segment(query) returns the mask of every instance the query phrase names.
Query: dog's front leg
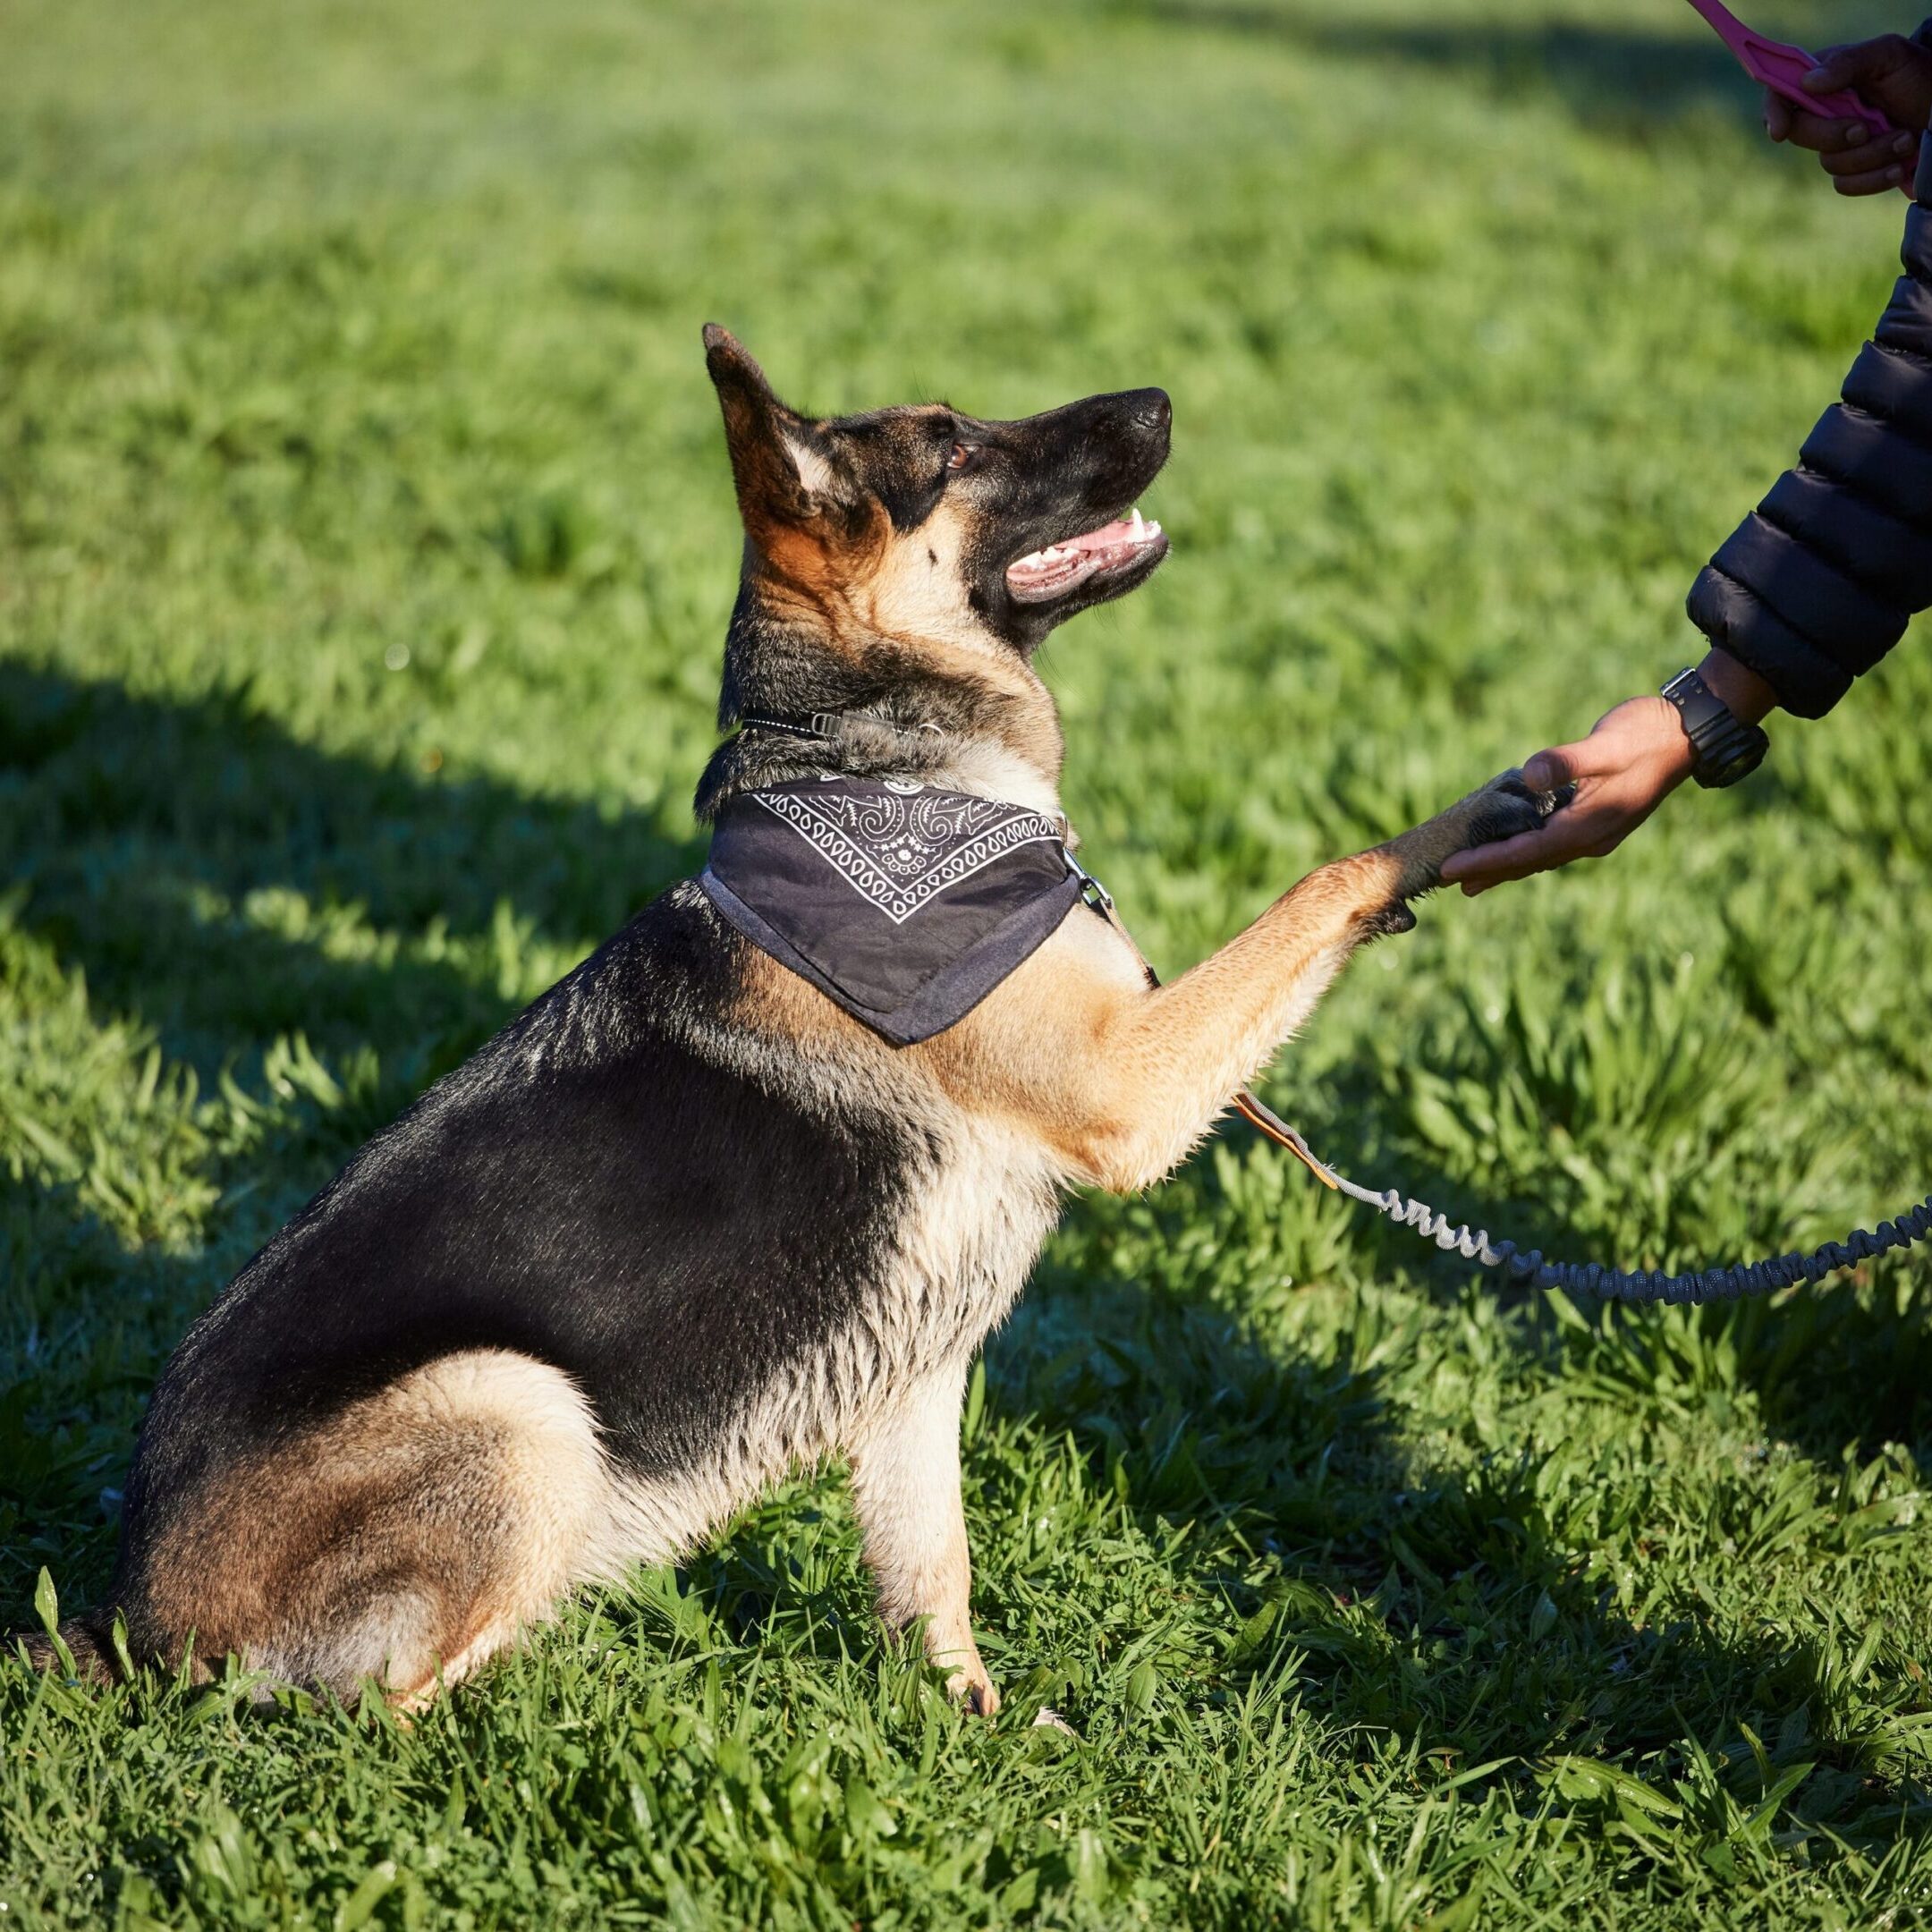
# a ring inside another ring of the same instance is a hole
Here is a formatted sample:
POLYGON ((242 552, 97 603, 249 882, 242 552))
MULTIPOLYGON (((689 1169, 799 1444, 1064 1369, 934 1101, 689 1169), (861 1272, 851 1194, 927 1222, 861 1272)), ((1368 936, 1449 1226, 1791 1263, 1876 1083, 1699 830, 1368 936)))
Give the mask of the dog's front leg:
POLYGON ((1185 1157, 1233 1097, 1308 1016, 1345 962, 1366 940, 1414 925, 1407 901, 1439 884, 1441 865, 1456 851, 1533 828, 1541 819, 1538 803, 1515 774, 1508 774, 1419 827, 1368 852, 1326 866, 1295 886, 1238 937, 1171 984, 1106 1001, 1093 1024, 1094 1051, 1057 1095, 1059 1138, 1078 1179, 1128 1192, 1157 1182, 1185 1157))
POLYGON ((1000 1701, 972 1638, 970 1618, 970 1566, 962 1501, 959 1450, 963 1367, 951 1367, 916 1382, 878 1418, 852 1451, 852 1492, 863 1534, 865 1559, 876 1576, 882 1615, 895 1627, 923 1621, 923 1644, 929 1660, 947 1672, 947 1690, 990 1717, 1000 1701))

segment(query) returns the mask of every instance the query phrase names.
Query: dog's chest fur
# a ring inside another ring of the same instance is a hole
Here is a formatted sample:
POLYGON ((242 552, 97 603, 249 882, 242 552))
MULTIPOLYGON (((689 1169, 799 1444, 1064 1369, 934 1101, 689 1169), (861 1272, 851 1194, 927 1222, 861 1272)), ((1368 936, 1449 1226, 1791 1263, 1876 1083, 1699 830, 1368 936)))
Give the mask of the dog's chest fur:
POLYGON ((767 1367, 725 1399, 709 1449, 665 1483, 646 1477, 637 1491, 670 1533, 642 1538, 645 1544, 683 1543, 790 1466, 812 1463, 864 1442, 875 1427, 896 1415, 911 1394, 951 1369, 956 1385, 971 1354, 1017 1300, 1056 1213, 1055 1193, 1039 1159, 1003 1134, 970 1129, 928 1139, 929 1124, 917 1130, 923 1148, 902 1178, 902 1199, 814 1344, 767 1367))
MULTIPOLYGON (((767 961, 744 959, 756 989, 707 1050, 794 1099, 805 1118, 830 1123, 863 1115, 894 1152, 889 1166, 868 1177, 883 1211, 839 1305, 829 1309, 823 1348, 810 1360, 775 1364, 769 1385, 757 1394, 757 1481, 792 1460, 809 1460, 863 1435, 873 1416, 892 1411, 909 1388, 946 1368, 959 1368, 1013 1306, 1059 1212, 1061 1176, 1046 1148, 1021 1126, 961 1105, 943 1092, 922 1063, 833 1015, 818 996, 767 961), (803 1039, 789 1030, 798 1013, 810 1030, 803 1039)), ((810 1242, 816 1216, 804 1202, 800 1239, 810 1242)))

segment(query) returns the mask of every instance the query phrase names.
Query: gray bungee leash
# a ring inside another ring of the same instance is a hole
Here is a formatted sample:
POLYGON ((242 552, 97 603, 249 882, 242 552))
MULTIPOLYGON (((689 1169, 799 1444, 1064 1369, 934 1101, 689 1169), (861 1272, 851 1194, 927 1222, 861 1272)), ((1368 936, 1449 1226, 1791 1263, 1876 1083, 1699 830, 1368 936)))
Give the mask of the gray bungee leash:
POLYGON ((1383 1214, 1444 1250, 1541 1289, 1560 1288, 1631 1303, 1699 1304, 1765 1293, 1801 1282, 1815 1283, 1834 1271, 1914 1243, 1932 1233, 1932 1196, 1895 1219, 1882 1222, 1876 1232, 1855 1230, 1843 1242, 1830 1241, 1814 1250, 1674 1275, 1660 1270, 1626 1271, 1598 1264, 1546 1260, 1538 1249, 1521 1250, 1507 1238, 1493 1241, 1486 1230, 1460 1225, 1418 1199, 1406 1199, 1393 1187, 1379 1192, 1350 1181, 1317 1157, 1300 1133, 1244 1090, 1235 1097, 1236 1110, 1268 1139, 1296 1156, 1326 1185, 1383 1214))

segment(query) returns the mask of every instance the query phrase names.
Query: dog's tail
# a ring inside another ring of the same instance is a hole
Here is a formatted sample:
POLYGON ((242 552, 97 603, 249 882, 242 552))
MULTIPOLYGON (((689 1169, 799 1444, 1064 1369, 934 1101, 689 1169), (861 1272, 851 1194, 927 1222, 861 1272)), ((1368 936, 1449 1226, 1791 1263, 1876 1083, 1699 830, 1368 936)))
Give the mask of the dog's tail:
POLYGON ((5 1654, 15 1658, 23 1655, 30 1667, 41 1672, 71 1675, 80 1682, 101 1685, 121 1682, 123 1675, 112 1642, 112 1619, 97 1613, 64 1621, 58 1625, 58 1641, 39 1628, 9 1632, 4 1640, 5 1654))

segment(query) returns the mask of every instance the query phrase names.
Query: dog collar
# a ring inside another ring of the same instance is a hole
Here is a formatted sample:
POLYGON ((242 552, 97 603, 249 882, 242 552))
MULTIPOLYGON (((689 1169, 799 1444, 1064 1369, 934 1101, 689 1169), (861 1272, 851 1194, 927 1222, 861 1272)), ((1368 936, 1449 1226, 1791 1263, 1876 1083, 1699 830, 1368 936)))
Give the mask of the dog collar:
POLYGON ((733 928, 895 1046, 917 1043, 955 1023, 1045 942, 1093 884, 1066 851, 1064 822, 1027 806, 903 783, 825 776, 737 793, 719 814, 700 887, 733 928))
POLYGON ((865 713, 818 711, 800 714, 744 713, 739 718, 740 730, 767 730, 816 741, 828 741, 835 736, 840 724, 848 718, 897 736, 911 738, 921 733, 944 736, 939 725, 928 723, 908 729, 865 713))

